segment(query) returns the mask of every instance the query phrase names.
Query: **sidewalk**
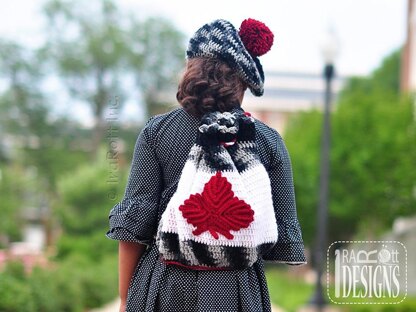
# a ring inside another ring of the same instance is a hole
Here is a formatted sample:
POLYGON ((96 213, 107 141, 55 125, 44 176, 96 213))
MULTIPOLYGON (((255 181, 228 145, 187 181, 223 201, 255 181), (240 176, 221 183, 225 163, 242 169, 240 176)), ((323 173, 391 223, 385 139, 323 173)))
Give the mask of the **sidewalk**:
MULTIPOLYGON (((88 311, 90 312, 118 312, 119 305, 119 301, 118 299, 114 301, 101 308, 92 310, 88 311)), ((272 312, 284 312, 284 310, 276 307, 272 306, 272 312)))

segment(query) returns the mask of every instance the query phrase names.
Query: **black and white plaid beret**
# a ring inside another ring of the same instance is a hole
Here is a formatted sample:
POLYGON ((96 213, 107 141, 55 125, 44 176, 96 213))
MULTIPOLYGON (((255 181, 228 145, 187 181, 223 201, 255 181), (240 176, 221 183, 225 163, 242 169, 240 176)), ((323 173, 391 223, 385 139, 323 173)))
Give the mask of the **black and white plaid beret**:
POLYGON ((190 40, 186 54, 188 58, 202 57, 217 58, 223 61, 233 68, 237 70, 241 78, 248 86, 253 95, 258 96, 262 96, 264 91, 264 73, 261 65, 259 59, 248 52, 241 39, 239 33, 231 23, 223 19, 219 19, 200 27, 190 40))

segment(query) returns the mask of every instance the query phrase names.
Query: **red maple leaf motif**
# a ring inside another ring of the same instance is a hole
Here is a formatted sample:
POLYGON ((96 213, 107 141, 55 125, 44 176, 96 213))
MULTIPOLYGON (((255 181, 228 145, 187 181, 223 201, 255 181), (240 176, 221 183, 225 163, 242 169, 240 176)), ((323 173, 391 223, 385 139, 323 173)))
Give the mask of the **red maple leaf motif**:
POLYGON ((219 238, 218 232, 228 239, 233 239, 234 237, 230 232, 230 230, 238 231, 242 228, 247 228, 254 219, 254 212, 248 204, 244 201, 235 196, 231 185, 226 178, 221 176, 221 171, 218 171, 205 185, 201 195, 198 193, 190 195, 179 208, 187 222, 197 228, 191 232, 195 235, 199 235, 208 230, 215 239, 219 238))

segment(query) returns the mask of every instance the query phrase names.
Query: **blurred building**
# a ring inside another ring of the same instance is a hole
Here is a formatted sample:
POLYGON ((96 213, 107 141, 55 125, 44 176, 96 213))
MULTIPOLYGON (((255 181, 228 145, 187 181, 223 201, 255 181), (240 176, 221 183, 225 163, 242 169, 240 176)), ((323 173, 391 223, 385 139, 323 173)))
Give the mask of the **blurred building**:
POLYGON ((407 92, 411 91, 416 92, 416 0, 408 0, 407 11, 407 22, 406 26, 407 30, 406 41, 403 48, 402 60, 401 77, 401 87, 402 91, 407 92))
POLYGON ((382 236, 381 241, 390 241, 399 242, 405 246, 407 251, 406 254, 400 254, 399 259, 400 263, 407 263, 407 272, 399 277, 400 285, 406 285, 406 290, 408 294, 413 296, 416 295, 416 266, 414 265, 416 262, 416 252, 414 252, 414 246, 416 246, 416 215, 413 216, 405 217, 400 217, 395 220, 392 227, 391 231, 390 231, 382 236))
MULTIPOLYGON (((283 135, 287 124, 288 118, 292 115, 301 111, 307 111, 315 109, 322 110, 323 106, 325 87, 325 82, 323 76, 319 73, 285 72, 266 72, 265 91, 263 97, 254 97, 247 91, 243 103, 243 108, 251 113, 257 118, 274 128, 283 135)), ((335 76, 333 83, 333 97, 336 101, 337 94, 342 88, 348 77, 335 76)))

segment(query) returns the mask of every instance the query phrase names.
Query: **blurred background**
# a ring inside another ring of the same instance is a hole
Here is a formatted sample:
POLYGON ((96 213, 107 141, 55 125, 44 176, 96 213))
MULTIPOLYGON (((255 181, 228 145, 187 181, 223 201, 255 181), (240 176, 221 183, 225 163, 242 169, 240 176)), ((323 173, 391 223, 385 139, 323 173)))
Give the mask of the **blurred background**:
POLYGON ((319 298, 319 275, 324 278, 322 256, 333 241, 386 239, 401 241, 408 249, 407 299, 398 305, 326 306, 333 311, 416 311, 416 168, 416 0, 344 0, 212 1, 201 3, 188 1, 108 0, 74 1, 48 0, 14 0, 1 3, 0 20, 0 311, 117 311, 117 243, 106 238, 109 211, 123 195, 136 138, 148 117, 176 108, 176 87, 185 62, 185 50, 189 39, 199 26, 218 18, 227 19, 237 27, 248 17, 264 21, 275 34, 275 43, 271 51, 260 59, 266 72, 265 95, 259 99, 247 94, 242 107, 279 131, 285 140, 292 160, 299 218, 308 255, 308 264, 300 268, 269 263, 265 269, 275 311, 303 311, 319 298))

